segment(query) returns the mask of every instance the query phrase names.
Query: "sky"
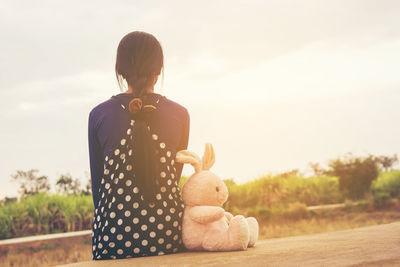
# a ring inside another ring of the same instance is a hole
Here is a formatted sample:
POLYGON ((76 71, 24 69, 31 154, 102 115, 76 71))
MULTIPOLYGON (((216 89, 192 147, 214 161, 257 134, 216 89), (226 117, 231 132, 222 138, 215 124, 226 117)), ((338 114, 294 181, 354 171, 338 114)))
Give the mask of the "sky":
MULTIPOLYGON (((350 152, 360 155, 392 155, 400 152, 400 104, 400 3, 396 1, 281 1, 113 1, 21 1, 1 0, 0 19, 0 114, 1 184, 0 197, 17 195, 18 186, 9 177, 18 170, 40 169, 40 174, 48 175, 53 185, 60 174, 68 173, 86 183, 89 167, 87 136, 88 114, 93 107, 120 92, 115 76, 114 68, 117 45, 123 36, 132 31, 139 30, 151 33, 159 40, 164 50, 165 62, 164 81, 156 84, 155 91, 187 107, 191 118, 189 149, 202 156, 205 142, 212 142, 216 153, 216 162, 212 170, 222 178, 242 183, 264 175, 297 169, 307 172, 309 162, 319 162, 325 165, 328 160, 350 152)), ((194 171, 187 165, 182 172, 190 176, 194 171)))

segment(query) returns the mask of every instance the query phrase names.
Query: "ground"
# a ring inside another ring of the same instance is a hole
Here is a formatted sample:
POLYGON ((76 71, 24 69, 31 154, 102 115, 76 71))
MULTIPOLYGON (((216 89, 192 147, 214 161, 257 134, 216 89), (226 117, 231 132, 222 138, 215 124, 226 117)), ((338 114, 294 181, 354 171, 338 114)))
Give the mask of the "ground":
POLYGON ((259 241, 255 248, 237 252, 189 252, 170 255, 119 260, 95 261, 89 261, 65 265, 69 267, 98 266, 116 267, 133 266, 147 266, 151 265, 160 266, 219 266, 223 265, 236 266, 400 266, 400 222, 392 223, 340 231, 309 235, 265 240, 259 241))

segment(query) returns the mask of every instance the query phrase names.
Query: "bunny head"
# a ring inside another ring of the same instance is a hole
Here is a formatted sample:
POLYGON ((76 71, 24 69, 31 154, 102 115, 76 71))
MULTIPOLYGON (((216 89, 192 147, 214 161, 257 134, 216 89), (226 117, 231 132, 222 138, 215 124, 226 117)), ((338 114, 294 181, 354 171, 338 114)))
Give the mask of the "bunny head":
POLYGON ((211 144, 207 143, 204 154, 201 160, 194 152, 183 150, 176 153, 176 161, 182 163, 189 163, 195 168, 195 173, 187 180, 182 189, 182 198, 185 205, 190 206, 206 205, 209 206, 220 206, 228 199, 228 190, 224 182, 216 175, 209 170, 213 165, 215 161, 215 156, 213 148, 211 144))

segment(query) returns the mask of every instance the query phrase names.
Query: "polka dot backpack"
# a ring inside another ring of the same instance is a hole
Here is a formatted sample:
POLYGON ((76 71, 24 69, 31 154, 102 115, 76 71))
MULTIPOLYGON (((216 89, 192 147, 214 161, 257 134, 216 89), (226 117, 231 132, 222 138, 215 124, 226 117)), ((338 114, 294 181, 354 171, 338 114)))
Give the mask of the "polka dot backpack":
MULTIPOLYGON (((183 249, 181 234, 181 228, 183 209, 183 204, 180 195, 174 160, 176 152, 169 148, 168 144, 156 133, 151 130, 149 123, 146 127, 156 148, 159 161, 159 174, 156 178, 157 187, 154 201, 146 201, 138 185, 132 163, 132 158, 135 152, 131 142, 134 137, 135 120, 131 119, 127 124, 127 128, 119 143, 104 159, 104 172, 98 194, 100 199, 95 208, 94 219, 92 227, 92 249, 93 259, 99 260, 159 255, 177 252, 183 249)), ((125 112, 129 111, 120 101, 120 106, 125 112)), ((156 105, 162 99, 157 100, 156 105)))

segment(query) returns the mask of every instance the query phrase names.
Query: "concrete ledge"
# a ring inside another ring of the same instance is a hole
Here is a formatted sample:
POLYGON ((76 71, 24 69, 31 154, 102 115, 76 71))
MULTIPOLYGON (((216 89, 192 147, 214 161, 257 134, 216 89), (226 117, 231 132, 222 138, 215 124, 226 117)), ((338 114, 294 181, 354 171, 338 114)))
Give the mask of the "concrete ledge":
POLYGON ((0 248, 4 246, 13 245, 18 245, 26 243, 37 242, 49 240, 59 239, 66 238, 82 236, 87 236, 90 238, 92 231, 90 230, 83 230, 85 231, 80 231, 64 233, 49 234, 43 235, 39 235, 26 237, 14 238, 10 239, 0 240, 0 248))
POLYGON ((121 267, 128 266, 217 266, 225 265, 236 266, 400 266, 400 222, 327 233, 302 236, 265 240, 258 242, 256 247, 240 252, 188 252, 161 256, 125 259, 119 260, 91 261, 76 263, 62 266, 74 267, 93 266, 121 267))
POLYGON ((322 210, 331 209, 342 208, 346 206, 346 204, 344 203, 341 203, 337 204, 331 204, 325 205, 309 206, 306 208, 309 210, 322 210))

